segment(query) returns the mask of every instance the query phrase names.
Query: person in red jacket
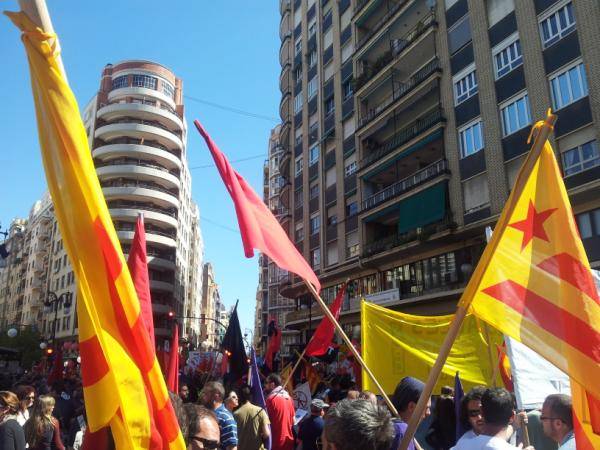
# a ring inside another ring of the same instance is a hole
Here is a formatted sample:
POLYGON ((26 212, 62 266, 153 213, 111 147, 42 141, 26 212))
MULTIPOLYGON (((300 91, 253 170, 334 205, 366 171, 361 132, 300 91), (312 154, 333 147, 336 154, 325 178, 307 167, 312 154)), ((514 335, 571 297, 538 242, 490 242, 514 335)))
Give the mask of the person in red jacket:
POLYGON ((272 444, 272 450, 293 450, 294 446, 294 438, 292 428, 294 424, 295 409, 293 401, 290 395, 281 385, 281 377, 277 374, 273 373, 266 377, 265 388, 268 395, 266 402, 266 406, 271 424, 272 444))

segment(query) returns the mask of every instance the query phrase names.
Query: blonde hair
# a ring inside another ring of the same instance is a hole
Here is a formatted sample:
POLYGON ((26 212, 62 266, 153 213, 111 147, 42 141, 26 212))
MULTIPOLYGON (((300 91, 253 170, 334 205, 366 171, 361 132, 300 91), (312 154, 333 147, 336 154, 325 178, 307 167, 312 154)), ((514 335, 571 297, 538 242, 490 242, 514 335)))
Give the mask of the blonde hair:
POLYGON ((29 444, 30 448, 37 446, 45 433, 48 429, 53 427, 52 409, 55 405, 55 399, 50 396, 40 396, 35 400, 29 420, 23 425, 26 441, 29 444))
POLYGON ((7 391, 0 391, 0 405, 3 406, 8 407, 9 411, 9 414, 13 415, 17 413, 19 409, 19 400, 17 396, 13 392, 7 391))

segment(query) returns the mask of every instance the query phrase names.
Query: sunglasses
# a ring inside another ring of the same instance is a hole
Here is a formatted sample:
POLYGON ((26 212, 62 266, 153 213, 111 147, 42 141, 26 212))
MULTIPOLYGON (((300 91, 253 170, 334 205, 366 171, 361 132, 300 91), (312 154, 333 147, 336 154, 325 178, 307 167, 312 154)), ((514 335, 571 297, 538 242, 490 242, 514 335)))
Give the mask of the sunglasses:
POLYGON ((481 410, 477 409, 478 410, 468 410, 468 416, 473 418, 477 417, 481 415, 481 410))
POLYGON ((219 441, 211 440, 199 437, 191 437, 191 439, 198 442, 202 444, 202 448, 212 450, 218 449, 220 447, 220 443, 219 441))
POLYGON ((35 399, 35 396, 33 395, 25 397, 28 399, 33 400, 35 399))

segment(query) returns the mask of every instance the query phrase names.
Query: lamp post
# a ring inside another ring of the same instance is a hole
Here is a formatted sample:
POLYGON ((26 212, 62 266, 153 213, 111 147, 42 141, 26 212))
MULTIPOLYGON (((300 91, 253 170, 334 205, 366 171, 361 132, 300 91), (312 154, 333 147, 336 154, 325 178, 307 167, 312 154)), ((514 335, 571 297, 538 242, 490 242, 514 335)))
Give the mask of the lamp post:
POLYGON ((51 332, 50 342, 54 345, 56 335, 58 312, 58 306, 62 300, 64 308, 71 308, 73 293, 68 291, 58 295, 52 291, 48 291, 47 298, 43 305, 47 308, 54 308, 55 312, 53 324, 51 332))

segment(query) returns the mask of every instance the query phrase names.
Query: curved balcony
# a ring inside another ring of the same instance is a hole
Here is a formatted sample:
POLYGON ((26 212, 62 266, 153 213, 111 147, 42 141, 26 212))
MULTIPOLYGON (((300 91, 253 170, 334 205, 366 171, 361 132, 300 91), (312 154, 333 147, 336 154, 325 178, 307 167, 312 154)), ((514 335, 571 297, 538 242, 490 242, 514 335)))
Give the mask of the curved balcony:
POLYGON ((107 141, 125 136, 128 136, 141 139, 145 138, 156 141, 170 149, 174 149, 183 150, 183 142, 179 137, 168 130, 161 128, 155 124, 150 124, 131 122, 121 122, 103 125, 96 129, 94 137, 107 141))
POLYGON ((281 93, 284 94, 289 93, 291 89, 290 77, 291 71, 291 65, 290 63, 286 63, 282 68, 282 70, 280 76, 280 83, 279 85, 281 93))
POLYGON ((288 7, 288 8, 283 10, 281 16, 279 28, 279 33, 280 39, 284 38, 285 34, 290 32, 290 16, 291 18, 290 12, 290 8, 288 7))
POLYGON ((281 203, 285 208, 289 208, 290 206, 290 198, 291 184, 286 180, 282 187, 281 187, 279 195, 279 199, 281 203))
POLYGON ((111 102, 118 99, 130 97, 141 98, 151 98, 159 100, 168 105, 173 109, 175 109, 176 105, 173 99, 164 94, 160 91, 141 87, 125 87, 112 90, 108 94, 108 101, 111 102))
POLYGON ((174 286, 173 283, 157 280, 150 280, 150 289, 153 290, 168 292, 172 292, 174 290, 174 286))
POLYGON ((159 107, 151 101, 143 103, 119 103, 109 104, 100 108, 97 113, 98 118, 109 121, 125 117, 133 117, 145 120, 158 120, 166 126, 177 131, 184 131, 183 123, 179 116, 168 110, 159 107))
POLYGON ((173 227, 176 229, 178 225, 178 221, 174 214, 170 214, 164 211, 150 207, 128 208, 124 207, 116 208, 108 206, 110 214, 113 219, 125 219, 136 220, 140 212, 143 213, 145 222, 163 225, 168 225, 173 227))
POLYGON ((291 58, 290 54, 291 50, 291 33, 287 33, 284 37, 280 47, 279 56, 279 61, 282 68, 286 64, 291 62, 291 58))
POLYGON ((156 186, 140 182, 129 182, 123 181, 121 182, 101 182, 102 190, 106 200, 116 199, 156 203, 160 206, 169 208, 170 207, 179 208, 179 199, 175 194, 156 186))
MULTIPOLYGON (((150 230, 146 229, 146 242, 153 245, 158 246, 172 248, 176 248, 175 232, 170 233, 153 229, 150 230)), ((134 237, 134 230, 123 230, 117 229, 117 234, 120 241, 124 243, 131 243, 134 237)))
POLYGON ((175 262, 168 259, 162 258, 155 256, 148 256, 147 259, 148 265, 151 267, 160 269, 175 270, 176 266, 175 262))
POLYGON ((279 7, 281 16, 282 15, 283 15, 286 10, 289 11, 291 8, 291 0, 280 0, 279 7))
POLYGON ((285 176, 289 173, 290 164, 291 160, 291 151, 286 147, 288 146, 284 146, 284 150, 280 158, 279 167, 279 172, 285 176))
POLYGON ((287 92, 282 98, 280 104, 280 117, 284 122, 288 120, 290 116, 291 97, 291 93, 287 92))
POLYGON ((145 145, 137 144, 120 144, 114 144, 102 145, 96 148, 92 152, 92 157, 101 161, 110 160, 114 158, 130 158, 149 159, 155 161, 159 164, 170 170, 182 168, 181 160, 175 155, 169 151, 145 145))
POLYGON ((121 178, 119 177, 132 178, 144 181, 153 181, 168 189, 171 188, 180 189, 180 181, 177 176, 171 173, 166 169, 159 166, 139 161, 135 163, 127 162, 120 163, 117 161, 110 161, 105 163, 100 163, 96 165, 96 171, 99 179, 121 178))
POLYGON ((279 143, 284 146, 288 146, 289 144, 289 140, 291 128, 291 121, 287 119, 286 119, 282 121, 279 138, 279 143))

